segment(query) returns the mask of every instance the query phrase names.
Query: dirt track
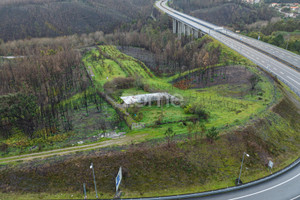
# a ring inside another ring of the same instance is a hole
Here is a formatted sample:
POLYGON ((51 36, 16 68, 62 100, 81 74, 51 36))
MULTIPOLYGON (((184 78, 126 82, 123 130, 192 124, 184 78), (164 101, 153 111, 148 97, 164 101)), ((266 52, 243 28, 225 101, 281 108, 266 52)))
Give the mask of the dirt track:
POLYGON ((9 163, 19 161, 23 161, 30 160, 38 158, 42 158, 60 155, 64 155, 69 154, 76 152, 90 150, 100 148, 102 148, 114 145, 124 145, 128 144, 132 141, 141 140, 146 135, 139 135, 137 136, 123 136, 119 138, 115 138, 111 140, 102 142, 79 146, 65 148, 47 151, 36 153, 27 154, 18 156, 14 156, 10 157, 0 158, 0 164, 9 163))

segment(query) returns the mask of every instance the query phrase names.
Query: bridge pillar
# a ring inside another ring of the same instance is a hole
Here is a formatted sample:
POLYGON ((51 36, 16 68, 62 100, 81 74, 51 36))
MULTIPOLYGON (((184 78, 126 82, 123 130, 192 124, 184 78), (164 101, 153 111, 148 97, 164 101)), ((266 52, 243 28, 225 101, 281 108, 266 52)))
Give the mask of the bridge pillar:
POLYGON ((191 29, 188 25, 187 28, 187 32, 186 30, 187 36, 189 36, 191 35, 191 29))
POLYGON ((198 30, 194 29, 193 30, 193 34, 194 38, 198 38, 199 37, 198 32, 198 30))
POLYGON ((176 34, 177 32, 177 20, 175 19, 173 19, 173 33, 176 34))
POLYGON ((182 34, 185 35, 186 31, 186 26, 183 22, 182 24, 182 34))
POLYGON ((178 28, 177 33, 179 35, 181 35, 182 28, 182 24, 179 20, 178 22, 178 26, 177 24, 178 28))

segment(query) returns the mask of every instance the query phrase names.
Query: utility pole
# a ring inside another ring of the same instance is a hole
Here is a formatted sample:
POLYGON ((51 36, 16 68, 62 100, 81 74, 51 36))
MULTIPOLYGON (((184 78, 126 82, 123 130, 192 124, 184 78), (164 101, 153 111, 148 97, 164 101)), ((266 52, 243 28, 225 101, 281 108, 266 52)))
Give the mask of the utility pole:
POLYGON ((98 199, 97 189, 96 184, 95 175, 94 170, 93 163, 91 163, 90 168, 92 169, 94 182, 95 187, 96 197, 98 199))

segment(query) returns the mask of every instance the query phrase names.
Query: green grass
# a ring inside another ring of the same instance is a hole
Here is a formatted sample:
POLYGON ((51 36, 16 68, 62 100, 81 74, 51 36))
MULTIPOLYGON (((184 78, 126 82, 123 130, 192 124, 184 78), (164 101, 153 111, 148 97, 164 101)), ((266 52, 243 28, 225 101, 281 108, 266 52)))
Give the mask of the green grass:
POLYGON ((145 123, 147 125, 154 125, 155 123, 161 115, 161 112, 163 112, 162 123, 170 122, 174 122, 187 119, 194 116, 195 115, 189 114, 185 114, 183 110, 180 106, 168 105, 163 106, 163 109, 162 109, 156 105, 151 105, 153 106, 146 106, 142 107, 140 111, 143 115, 143 119, 139 122, 145 123))

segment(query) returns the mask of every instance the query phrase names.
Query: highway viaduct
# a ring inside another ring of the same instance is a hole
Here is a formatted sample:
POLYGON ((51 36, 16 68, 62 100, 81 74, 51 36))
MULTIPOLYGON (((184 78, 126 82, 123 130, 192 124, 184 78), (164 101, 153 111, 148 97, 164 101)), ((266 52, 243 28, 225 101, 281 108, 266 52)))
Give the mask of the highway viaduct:
POLYGON ((196 18, 177 11, 167 6, 168 0, 160 0, 156 2, 156 7, 171 17, 173 21, 173 34, 186 35, 197 38, 205 34, 207 34, 244 56, 265 70, 271 73, 280 80, 290 87, 290 89, 300 96, 300 56, 281 48, 238 34, 224 28, 196 18))

